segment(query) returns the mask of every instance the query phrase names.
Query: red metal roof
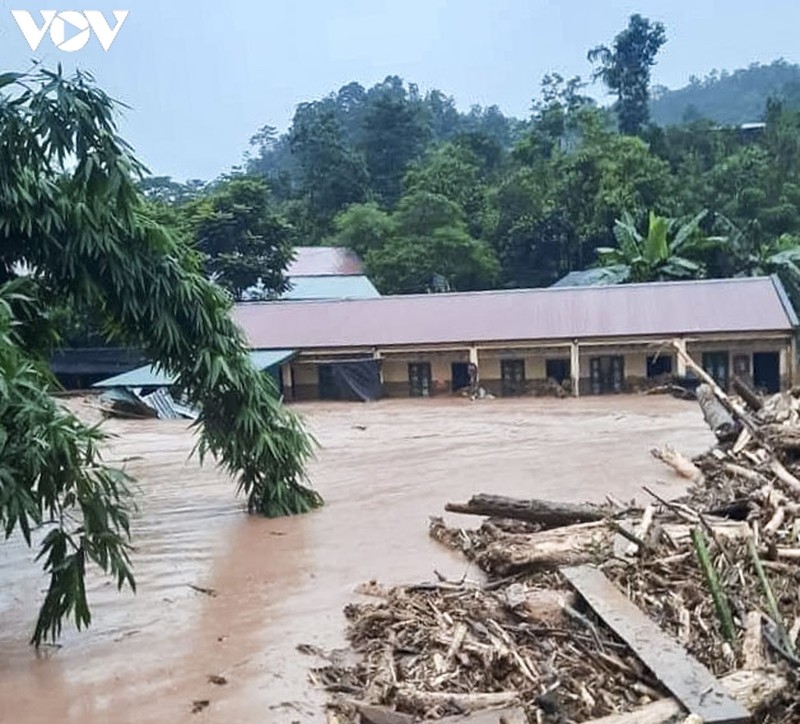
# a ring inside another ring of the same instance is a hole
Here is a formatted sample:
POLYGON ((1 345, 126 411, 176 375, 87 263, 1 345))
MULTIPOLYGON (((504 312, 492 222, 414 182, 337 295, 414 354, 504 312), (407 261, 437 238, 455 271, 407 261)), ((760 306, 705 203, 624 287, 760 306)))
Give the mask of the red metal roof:
POLYGON ((527 340, 621 337, 644 335, 666 336, 680 334, 749 331, 790 331, 796 319, 779 282, 771 277, 592 287, 561 288, 399 296, 357 300, 260 303, 238 304, 233 316, 246 333, 252 348, 290 348, 294 349, 527 340))
POLYGON ((291 262, 285 274, 290 277, 311 276, 341 276, 364 275, 362 260, 350 249, 338 247, 295 247, 295 260, 291 262))

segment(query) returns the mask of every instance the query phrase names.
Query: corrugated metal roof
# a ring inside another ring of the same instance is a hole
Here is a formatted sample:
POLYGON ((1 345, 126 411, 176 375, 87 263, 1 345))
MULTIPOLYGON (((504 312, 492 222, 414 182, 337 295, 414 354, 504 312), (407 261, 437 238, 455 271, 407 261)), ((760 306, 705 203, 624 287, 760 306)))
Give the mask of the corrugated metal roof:
POLYGON ((307 276, 338 276, 363 275, 364 271, 362 261, 352 250, 340 247, 294 247, 295 260, 290 263, 286 271, 286 276, 290 277, 307 276))
POLYGON ((287 300, 375 298, 381 296, 368 277, 361 275, 353 275, 351 276, 320 276, 294 277, 290 278, 291 289, 282 295, 282 299, 287 300))
POLYGON ((611 274, 602 268, 579 271, 573 271, 568 273, 550 286, 558 288, 563 287, 577 287, 615 284, 619 283, 618 279, 615 274, 611 274))
MULTIPOLYGON (((156 370, 154 366, 146 365, 130 371, 98 382, 92 386, 105 388, 118 387, 159 387, 172 385, 174 378, 156 370)), ((296 355, 296 351, 287 349, 267 350, 258 349, 249 352, 251 361, 259 370, 266 370, 279 364, 296 355)))
POLYGON ((237 305, 233 316, 246 333, 252 347, 321 348, 526 340, 592 338, 746 331, 790 331, 797 319, 783 304, 783 289, 776 277, 734 279, 587 287, 397 296, 361 300, 260 303, 237 305))

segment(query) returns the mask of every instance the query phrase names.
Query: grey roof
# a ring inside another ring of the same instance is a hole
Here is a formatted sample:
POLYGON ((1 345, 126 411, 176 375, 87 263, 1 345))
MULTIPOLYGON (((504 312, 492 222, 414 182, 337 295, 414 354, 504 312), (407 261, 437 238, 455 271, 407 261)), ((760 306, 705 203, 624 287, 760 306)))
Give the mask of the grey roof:
POLYGON ((571 339, 754 331, 791 331, 798 321, 776 276, 715 280, 421 295, 391 296, 360 300, 254 303, 237 305, 233 316, 246 333, 252 347, 300 349, 528 340, 567 340, 571 339))
POLYGON ((286 269, 286 275, 290 277, 311 276, 339 276, 364 275, 362 260, 350 249, 339 247, 294 247, 295 258, 286 269))
POLYGON ((337 299, 371 298, 380 297, 379 293, 370 280, 365 275, 354 275, 350 276, 297 276, 289 279, 291 288, 280 298, 286 300, 337 299))
POLYGON ((615 284, 619 282, 619 277, 603 268, 571 271, 551 285, 551 287, 566 287, 589 286, 615 284))
MULTIPOLYGON (((155 366, 146 365, 98 382, 92 386, 105 388, 122 387, 161 387, 174 385, 174 378, 158 370, 155 366)), ((261 371, 267 370, 283 362, 296 355, 296 351, 284 349, 276 350, 254 350, 250 352, 251 362, 261 371)))

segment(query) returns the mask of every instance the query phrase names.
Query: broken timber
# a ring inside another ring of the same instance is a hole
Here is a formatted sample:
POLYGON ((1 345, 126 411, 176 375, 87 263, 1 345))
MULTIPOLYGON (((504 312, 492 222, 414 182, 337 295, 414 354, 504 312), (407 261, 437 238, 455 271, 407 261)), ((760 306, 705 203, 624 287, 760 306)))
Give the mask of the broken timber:
POLYGON ((445 510, 449 512, 485 516, 497 518, 510 518, 533 523, 538 523, 547 528, 558 527, 575 523, 601 521, 609 515, 609 511, 593 506, 570 503, 558 503, 544 500, 511 498, 502 496, 486 494, 473 495, 468 503, 446 503, 445 510))
POLYGON ((700 715, 707 724, 745 724, 750 721, 750 713, 732 698, 712 673, 675 641, 666 635, 651 619, 632 603, 596 568, 586 565, 560 568, 561 572, 603 621, 619 636, 690 713, 700 715))

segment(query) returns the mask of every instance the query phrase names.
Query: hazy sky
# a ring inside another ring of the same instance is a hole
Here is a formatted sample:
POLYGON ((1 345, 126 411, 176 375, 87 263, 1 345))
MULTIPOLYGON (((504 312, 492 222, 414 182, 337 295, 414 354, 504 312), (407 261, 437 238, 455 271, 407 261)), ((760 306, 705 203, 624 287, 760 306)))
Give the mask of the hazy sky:
POLYGON ((121 130, 154 173, 186 178, 211 178, 240 162, 250 136, 265 123, 285 130, 298 103, 320 97, 354 79, 367 87, 393 73, 418 84, 423 91, 435 87, 454 97, 459 107, 497 104, 505 113, 525 117, 544 73, 590 75, 586 51, 599 43, 609 43, 634 11, 665 24, 668 38, 654 70, 653 82, 673 87, 684 85, 691 74, 703 75, 713 69, 735 69, 755 61, 769 62, 779 57, 796 63, 800 6, 788 0, 672 0, 632 2, 609 0, 311 0, 288 2, 244 0, 91 0, 76 7, 100 10, 127 9, 131 11, 111 49, 105 53, 95 38, 75 54, 57 50, 47 35, 35 54, 26 43, 11 15, 11 11, 39 9, 73 10, 69 1, 0 0, 0 72, 25 69, 33 58, 90 70, 108 93, 129 105, 121 130))

